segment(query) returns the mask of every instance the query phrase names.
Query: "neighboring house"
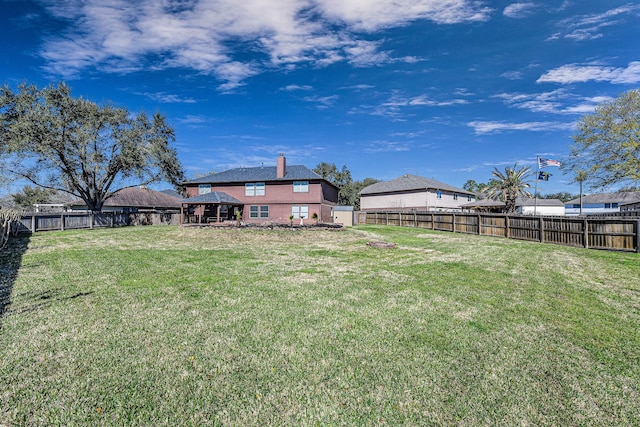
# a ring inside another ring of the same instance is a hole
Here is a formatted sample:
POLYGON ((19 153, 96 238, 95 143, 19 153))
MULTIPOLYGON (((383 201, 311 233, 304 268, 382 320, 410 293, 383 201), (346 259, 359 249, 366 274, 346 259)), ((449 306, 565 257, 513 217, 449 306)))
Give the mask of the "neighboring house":
POLYGON ((460 211, 463 204, 475 201, 475 194, 471 192, 435 180, 413 175, 404 175, 391 181, 379 182, 366 187, 360 191, 360 207, 362 211, 389 210, 416 210, 439 211, 460 211))
MULTIPOLYGON (((607 193, 588 195, 582 196, 582 215, 603 215, 620 212, 623 205, 628 205, 640 202, 640 192, 617 192, 613 193, 607 193)), ((565 203, 565 209, 566 215, 580 215, 580 198, 576 198, 565 203)))
POLYGON ((519 199, 516 203, 516 213, 523 215, 534 215, 557 216, 565 216, 565 205, 561 200, 557 199, 519 199))
MULTIPOLYGON (((117 190, 111 197, 106 200, 101 212, 129 213, 179 213, 181 208, 180 199, 160 192, 145 188, 133 187, 117 190)), ((87 211, 87 205, 82 200, 78 200, 70 204, 71 209, 77 211, 87 211)))
MULTIPOLYGON (((565 216, 565 207, 562 201, 555 199, 518 199, 516 202, 516 214, 525 215, 534 215, 565 216)), ((487 212, 500 213, 504 212, 505 203, 495 200, 487 199, 483 199, 461 206, 465 210, 469 210, 481 212, 487 212)))
POLYGON ((287 165, 285 156, 280 153, 276 166, 268 167, 237 168, 195 179, 183 183, 187 197, 181 201, 186 218, 190 222, 217 222, 235 219, 238 211, 243 221, 251 223, 275 222, 288 224, 292 215, 296 224, 303 222, 314 223, 313 215, 316 214, 320 222, 332 222, 332 207, 338 203, 338 188, 305 166, 299 165, 287 165))
POLYGON ((626 213, 634 213, 639 216, 640 216, 640 201, 636 201, 638 202, 633 202, 625 203, 620 205, 620 211, 626 213))

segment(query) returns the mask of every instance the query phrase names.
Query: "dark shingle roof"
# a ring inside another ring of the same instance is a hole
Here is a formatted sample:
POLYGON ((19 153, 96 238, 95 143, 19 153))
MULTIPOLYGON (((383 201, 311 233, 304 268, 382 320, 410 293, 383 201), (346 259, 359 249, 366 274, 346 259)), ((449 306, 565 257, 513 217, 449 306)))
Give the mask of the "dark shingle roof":
POLYGON ((167 189, 163 190, 161 190, 158 192, 177 198, 182 198, 182 195, 177 191, 173 189, 167 189))
POLYGON ((360 195, 397 192, 428 189, 441 190, 458 193, 472 195, 476 195, 473 193, 435 180, 408 174, 390 181, 379 182, 366 187, 360 191, 360 195))
MULTIPOLYGON (((179 199, 160 192, 146 188, 132 187, 118 190, 109 198, 104 203, 104 207, 125 207, 148 208, 180 208, 179 199)), ((77 199, 69 204, 73 206, 87 206, 83 200, 77 199)))
POLYGON ((301 165, 287 165, 284 178, 277 178, 277 171, 275 166, 267 167, 237 168, 210 175, 185 182, 185 184, 232 183, 266 181, 293 180, 315 180, 322 179, 320 176, 305 166, 301 165))
MULTIPOLYGON (((632 203, 640 201, 640 192, 617 192, 613 193, 609 193, 586 195, 582 197, 582 202, 584 204, 616 203, 621 204, 632 203)), ((580 204, 580 198, 576 198, 565 203, 565 205, 580 204)))
POLYGON ((243 203, 224 192, 211 192, 185 199, 180 200, 179 203, 192 204, 208 203, 215 204, 241 204, 243 203))

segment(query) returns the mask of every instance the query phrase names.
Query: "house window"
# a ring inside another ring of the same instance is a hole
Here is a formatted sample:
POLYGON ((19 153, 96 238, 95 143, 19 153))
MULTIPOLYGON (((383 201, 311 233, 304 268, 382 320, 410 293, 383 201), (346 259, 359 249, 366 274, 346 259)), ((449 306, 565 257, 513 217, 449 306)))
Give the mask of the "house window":
POLYGON ((264 219, 270 218, 269 217, 269 208, 268 204, 263 206, 250 206, 249 211, 249 217, 255 219, 259 218, 264 219))
POLYGON ((457 201, 458 199, 458 194, 454 193, 453 197, 454 201, 457 201))
POLYGON ((293 191, 296 192, 308 192, 309 190, 309 182, 307 181, 294 181, 293 186, 293 191))
POLYGON ((211 185, 209 184, 199 184, 198 187, 198 193, 199 195, 206 194, 211 192, 211 185))
POLYGON ((442 197, 442 192, 439 190, 437 190, 436 193, 436 197, 437 199, 441 199, 442 197))
POLYGON ((571 206, 575 209, 580 208, 580 204, 574 204, 571 206))
POLYGON ((292 214, 294 218, 295 219, 304 218, 308 218, 308 206, 292 206, 292 214))
POLYGON ((467 201, 472 202, 473 200, 473 196, 469 195, 467 198, 467 201))
POLYGON ((265 194, 265 183, 246 183, 245 186, 245 196, 264 196, 265 194))

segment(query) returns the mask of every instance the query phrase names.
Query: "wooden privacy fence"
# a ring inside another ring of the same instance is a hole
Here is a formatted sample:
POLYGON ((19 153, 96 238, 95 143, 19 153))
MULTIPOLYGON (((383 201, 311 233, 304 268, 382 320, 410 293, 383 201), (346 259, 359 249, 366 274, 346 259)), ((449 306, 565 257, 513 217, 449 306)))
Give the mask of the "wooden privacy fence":
POLYGON ((123 226, 130 225, 130 218, 128 214, 108 213, 92 214, 94 213, 82 213, 62 212, 60 213, 34 213, 23 215, 20 220, 19 231, 26 232, 32 232, 77 229, 86 229, 123 226))
POLYGON ((22 215, 18 224, 18 232, 32 232, 77 229, 87 229, 136 225, 178 224, 179 220, 179 214, 173 213, 147 213, 143 212, 133 213, 116 213, 110 212, 98 213, 59 212, 61 213, 31 213, 22 215))
POLYGON ((358 223, 415 227, 434 230, 503 237, 507 238, 588 248, 640 253, 640 219, 611 218, 520 216, 498 214, 470 213, 422 212, 390 212, 359 212, 358 223))

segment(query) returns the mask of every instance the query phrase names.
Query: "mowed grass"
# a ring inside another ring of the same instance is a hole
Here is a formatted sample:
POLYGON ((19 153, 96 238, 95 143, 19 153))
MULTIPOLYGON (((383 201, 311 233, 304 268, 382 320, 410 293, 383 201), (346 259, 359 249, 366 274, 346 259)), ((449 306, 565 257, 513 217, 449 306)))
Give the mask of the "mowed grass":
MULTIPOLYGON (((362 226, 346 230, 232 230, 149 227, 39 233, 30 237, 11 291, 10 302, 0 320, 0 425, 475 425, 640 425, 640 256, 407 228, 362 226), (368 248, 367 241, 396 242, 396 249, 368 248)), ((12 255, 5 250, 0 261, 9 263, 12 255)), ((13 240, 11 249, 27 241, 13 240)))

